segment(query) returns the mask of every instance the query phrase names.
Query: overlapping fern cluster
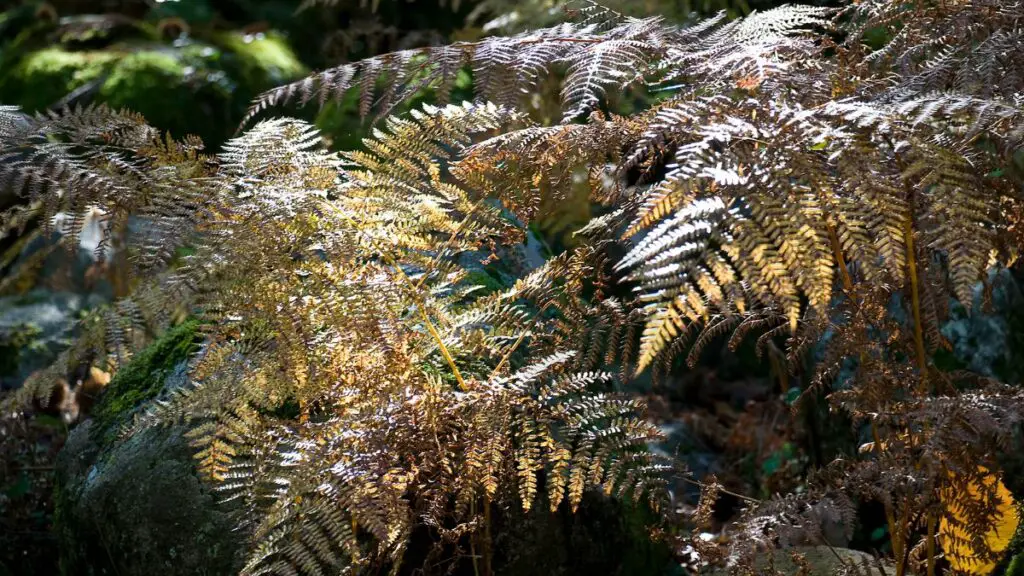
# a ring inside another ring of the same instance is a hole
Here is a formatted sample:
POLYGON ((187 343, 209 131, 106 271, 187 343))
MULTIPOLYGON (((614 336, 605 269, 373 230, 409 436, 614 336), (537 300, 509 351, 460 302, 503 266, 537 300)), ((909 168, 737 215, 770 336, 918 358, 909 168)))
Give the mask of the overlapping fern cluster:
POLYGON ((331 69, 267 93, 254 103, 247 124, 278 104, 332 99, 358 88, 362 113, 381 115, 427 85, 444 98, 460 68, 471 68, 479 102, 386 118, 362 151, 333 155, 322 150, 315 129, 295 119, 263 119, 230 143, 219 157, 200 157, 193 142, 165 142, 134 116, 97 108, 32 119, 4 110, 4 178, 30 193, 31 209, 47 215, 101 207, 111 234, 126 234, 142 274, 135 295, 117 304, 64 360, 90 355, 121 363, 137 333, 159 332, 181 308, 204 319, 206 344, 190 364, 191 384, 153 409, 136 424, 188 421, 201 470, 230 498, 241 501, 253 544, 245 573, 321 573, 329 567, 398 564, 413 527, 425 525, 450 544, 483 527, 495 502, 531 506, 539 489, 574 508, 587 488, 659 498, 667 467, 644 448, 657 435, 635 402, 612 393, 612 381, 693 362, 709 343, 750 338, 854 419, 872 438, 860 458, 837 461, 819 474, 811 492, 751 510, 730 560, 739 569, 787 528, 813 533, 812 517, 856 497, 880 501, 887 511, 896 571, 935 573, 940 520, 955 553, 981 562, 995 556, 983 539, 999 508, 992 476, 1021 419, 1022 392, 1004 384, 935 368, 930 353, 947 345, 939 330, 953 300, 969 309, 989 293, 989 271, 1014 263, 1021 241, 1020 156, 1024 99, 1022 4, 995 0, 922 1, 865 0, 839 10, 789 6, 730 21, 718 17, 683 28, 585 5, 561 25, 511 36, 389 54, 331 69), (583 241, 504 291, 480 296, 471 271, 521 238, 542 202, 563 199, 577 178, 585 178, 603 213, 578 232, 583 241), (537 126, 517 106, 538 81, 561 74, 563 122, 537 126), (606 94, 636 88, 657 91, 657 104, 625 117, 602 110, 606 94), (979 492, 989 496, 960 503, 957 515, 945 494, 979 492), (129 214, 149 223, 140 242, 125 225, 129 214), (175 259, 172 247, 185 245, 195 252, 175 259))
POLYGON ((243 526, 252 531, 254 545, 244 570, 248 573, 304 571, 398 563, 415 526, 432 526, 440 542, 461 545, 495 502, 530 508, 543 490, 550 508, 577 507, 586 488, 658 502, 668 466, 645 450, 658 431, 640 417, 641 403, 615 394, 614 375, 577 345, 591 329, 564 317, 587 318, 582 292, 599 274, 591 258, 578 255, 557 259, 505 291, 482 297, 468 274, 482 272, 481 259, 522 233, 489 199, 464 189, 448 172, 447 163, 476 136, 523 121, 519 113, 490 104, 428 108, 411 120, 391 119, 365 150, 339 156, 325 152, 313 127, 290 118, 264 122, 228 144, 218 158, 205 158, 176 143, 160 144, 138 117, 98 108, 31 120, 7 111, 10 125, 68 137, 51 148, 41 145, 15 173, 26 184, 30 209, 70 188, 112 216, 106 225, 117 231, 119 205, 136 217, 142 239, 125 229, 140 275, 135 293, 85 323, 83 337, 52 369, 28 382, 19 395, 49 397, 48 381, 83 360, 122 365, 133 349, 166 327, 181 309, 201 317, 206 344, 190 364, 191 384, 154 408, 135 425, 187 422, 200 471, 218 486, 226 501, 240 500, 243 526), (187 243, 193 253, 168 268, 158 266, 171 247, 187 243), (70 130, 83 122, 92 128, 85 136, 70 130))

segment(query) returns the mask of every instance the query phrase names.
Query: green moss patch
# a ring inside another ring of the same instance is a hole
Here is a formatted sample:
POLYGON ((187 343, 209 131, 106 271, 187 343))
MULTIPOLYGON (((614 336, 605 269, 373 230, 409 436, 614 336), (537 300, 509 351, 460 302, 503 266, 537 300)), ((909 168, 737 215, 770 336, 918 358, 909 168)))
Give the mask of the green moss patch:
POLYGON ((500 279, 496 277, 497 272, 493 275, 486 270, 479 269, 477 270, 471 270, 467 275, 465 280, 469 285, 478 287, 477 295, 485 295, 504 290, 508 288, 500 279))
POLYGON ((287 43, 280 35, 273 33, 246 34, 238 32, 228 32, 217 36, 216 41, 225 51, 231 53, 236 60, 246 81, 258 85, 277 85, 297 78, 309 72, 287 43))
POLYGON ((9 54, 9 70, 0 80, 0 101, 19 106, 28 113, 35 113, 66 103, 103 102, 114 108, 128 109, 142 114, 149 123, 178 137, 193 134, 200 136, 210 149, 216 149, 233 132, 252 99, 261 92, 304 75, 307 71, 281 36, 271 33, 252 35, 223 33, 204 40, 195 40, 169 45, 143 38, 114 43, 101 48, 76 49, 68 44, 25 50, 22 55, 9 54))
POLYGON ((73 91, 91 82, 97 81, 117 58, 117 54, 110 52, 71 52, 60 48, 52 47, 33 52, 27 55, 11 70, 7 79, 0 86, 0 91, 7 103, 16 103, 29 112, 36 112, 47 108, 60 100, 73 91))
POLYGON ((198 347, 196 336, 199 321, 191 320, 171 329, 161 338, 141 352, 129 363, 118 372, 107 387, 96 406, 93 415, 93 432, 99 434, 108 434, 120 420, 143 403, 155 397, 163 388, 166 376, 181 362, 189 357, 198 347))

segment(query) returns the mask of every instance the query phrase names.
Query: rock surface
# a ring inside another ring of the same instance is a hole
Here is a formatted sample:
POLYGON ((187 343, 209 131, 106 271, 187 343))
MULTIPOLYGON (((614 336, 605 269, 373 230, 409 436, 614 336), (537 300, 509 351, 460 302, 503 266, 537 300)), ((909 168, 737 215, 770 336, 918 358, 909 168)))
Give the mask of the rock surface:
MULTIPOLYGON (((0 269, 4 270, 0 284, 0 390, 19 387, 33 371, 49 366, 74 336, 75 323, 83 312, 109 301, 112 296, 112 287, 103 274, 96 274, 99 269, 94 251, 101 241, 102 230, 97 219, 90 213, 86 217, 76 250, 68 250, 58 245, 59 234, 48 236, 35 229, 19 237, 7 248, 0 269)), ((60 219, 55 222, 55 229, 59 229, 60 219)))
POLYGON ((214 497, 193 472, 192 450, 179 427, 153 427, 123 439, 116 431, 146 402, 182 379, 183 361, 193 345, 194 325, 186 324, 175 329, 145 351, 117 375, 97 405, 95 416, 74 429, 57 461, 57 486, 55 492, 55 525, 59 542, 61 572, 66 576, 151 576, 158 574, 195 575, 225 575, 237 572, 236 555, 240 542, 230 513, 216 505, 214 497))
POLYGON ((222 575, 232 573, 237 542, 231 531, 233 525, 229 515, 217 509, 213 498, 195 475, 191 462, 192 450, 178 429, 151 428, 113 446, 104 446, 95 439, 94 422, 88 422, 74 430, 58 462, 57 511, 55 521, 60 542, 61 570, 64 575, 92 575, 149 576, 156 574, 199 575, 222 575))
MULTIPOLYGON (((831 548, 827 546, 804 546, 789 548, 759 555, 754 562, 755 573, 773 573, 768 569, 773 568, 777 574, 784 576, 797 576, 802 573, 800 565, 794 560, 794 556, 802 557, 801 562, 805 562, 808 569, 806 573, 812 576, 830 576, 834 575, 853 576, 895 576, 896 572, 894 567, 879 560, 867 553, 845 548, 831 548)), ((713 576, 726 576, 730 572, 725 569, 718 569, 707 573, 713 576)))
POLYGON ((566 576, 617 575, 626 576, 641 575, 654 576, 683 575, 681 567, 674 561, 667 546, 651 540, 647 527, 655 518, 645 507, 616 501, 595 493, 587 493, 575 515, 563 506, 556 514, 549 512, 546 499, 542 497, 527 514, 518 509, 508 510, 496 524, 494 543, 494 566, 496 574, 507 576, 530 576, 537 575, 566 576))

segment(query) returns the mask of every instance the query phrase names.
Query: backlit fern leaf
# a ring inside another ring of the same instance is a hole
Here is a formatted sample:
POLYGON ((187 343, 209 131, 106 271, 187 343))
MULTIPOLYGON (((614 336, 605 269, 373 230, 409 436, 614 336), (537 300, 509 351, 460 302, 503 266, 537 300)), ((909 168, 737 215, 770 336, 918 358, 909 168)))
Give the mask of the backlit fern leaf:
POLYGON ((294 83, 278 87, 256 98, 242 122, 243 126, 268 108, 298 101, 304 104, 315 97, 321 104, 348 91, 359 78, 361 115, 369 114, 378 81, 387 81, 390 87, 381 99, 384 108, 411 97, 416 90, 437 86, 442 94, 448 94, 455 63, 471 63, 479 96, 503 104, 513 104, 520 92, 533 86, 539 78, 561 64, 569 67, 561 94, 567 121, 596 109, 602 95, 610 89, 622 90, 648 77, 646 68, 664 59, 674 67, 669 77, 675 81, 684 72, 700 77, 731 78, 778 67, 763 60, 779 48, 785 38, 804 33, 809 26, 823 23, 824 10, 799 7, 783 7, 725 26, 704 25, 680 29, 656 19, 636 19, 614 16, 594 22, 584 14, 579 24, 570 23, 509 36, 392 53, 329 69, 294 83), (712 61, 721 68, 709 71, 706 61, 712 61))

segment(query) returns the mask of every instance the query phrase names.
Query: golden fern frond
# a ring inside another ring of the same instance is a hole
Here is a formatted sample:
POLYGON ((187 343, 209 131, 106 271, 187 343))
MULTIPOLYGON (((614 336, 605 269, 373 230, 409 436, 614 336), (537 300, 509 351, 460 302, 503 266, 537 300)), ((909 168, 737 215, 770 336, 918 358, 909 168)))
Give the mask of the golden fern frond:
MULTIPOLYGON (((561 495, 565 474, 569 479, 565 496, 573 509, 577 508, 585 488, 603 486, 609 490, 618 483, 622 491, 653 489, 659 485, 656 479, 668 469, 665 464, 646 461, 644 466, 627 466, 636 451, 645 452, 646 443, 660 436, 655 426, 634 417, 640 407, 637 402, 590 391, 595 387, 610 380, 610 374, 596 372, 564 373, 573 353, 561 353, 540 360, 508 376, 489 382, 480 391, 488 397, 487 403, 500 410, 513 410, 512 427, 517 430, 514 454, 522 504, 527 511, 536 492, 536 475, 548 468, 557 479, 549 494, 559 497, 549 502, 553 510, 563 501, 561 495)), ((648 494, 658 498, 656 489, 648 494)))
MULTIPOLYGON (((427 109, 409 119, 391 120, 368 141, 365 152, 337 156, 324 152, 318 135, 308 124, 286 119, 263 122, 226 145, 210 187, 214 195, 191 254, 180 266, 157 279, 153 286, 188 286, 186 302, 204 321, 204 345, 188 364, 188 383, 158 398, 126 433, 154 424, 185 424, 199 469, 225 499, 241 504, 239 525, 253 538, 245 573, 314 573, 399 561, 408 537, 419 522, 473 526, 473 503, 484 497, 499 501, 514 492, 526 508, 536 499, 542 476, 551 478, 552 507, 567 499, 575 508, 584 489, 599 488, 660 499, 662 463, 641 455, 659 431, 640 417, 641 405, 609 393, 611 376, 590 369, 613 363, 638 318, 616 299, 582 297, 584 286, 607 275, 600 247, 585 246, 556 260, 510 290, 479 298, 472 292, 461 257, 480 257, 481 249, 505 239, 500 214, 481 191, 465 187, 447 168, 479 136, 521 120, 517 114, 491 104, 427 109)), ((148 321, 151 315, 124 305, 123 315, 148 321)))
POLYGON ((383 131, 375 131, 375 138, 366 142, 367 151, 346 153, 345 182, 337 202, 339 208, 355 216, 364 240, 380 248, 391 245, 402 252, 401 258, 414 258, 417 251, 424 257, 423 266, 435 266, 459 252, 479 249, 481 244, 519 233, 504 222, 494 207, 464 188, 446 173, 448 162, 476 136, 522 120, 519 114, 492 104, 466 105, 440 108, 426 107, 423 113, 415 112, 410 120, 389 119, 383 131))
POLYGON ((952 151, 922 146, 914 150, 921 155, 908 165, 902 175, 909 185, 914 186, 926 207, 920 217, 930 221, 926 226, 930 232, 926 240, 928 247, 946 254, 948 267, 957 299, 969 310, 973 303, 973 290, 988 266, 990 252, 996 249, 994 223, 999 207, 999 196, 977 178, 967 158, 952 151))
MULTIPOLYGON (((827 402, 888 440, 875 442, 871 459, 836 461, 804 497, 773 500, 747 518, 747 542, 768 545, 768 527, 790 539, 815 536, 815 522, 830 515, 849 521, 848 510, 827 484, 880 503, 894 519, 920 509, 934 516, 942 489, 981 481, 976 462, 1007 448, 1007 429, 1019 423, 1020 394, 932 366, 924 342, 939 346, 949 293, 968 307, 985 272, 1017 257, 1020 187, 1014 158, 1023 139, 1018 65, 999 50, 1018 53, 1019 15, 989 0, 915 6, 867 0, 828 23, 829 10, 786 6, 729 22, 719 16, 686 29, 592 9, 575 22, 507 37, 394 53, 336 67, 257 98, 245 122, 272 105, 336 98, 358 85, 361 113, 386 112, 424 87, 448 93, 457 71, 470 67, 478 96, 498 102, 426 108, 380 124, 360 151, 330 155, 312 125, 288 118, 259 122, 212 159, 200 156, 196 142, 166 142, 134 117, 94 109, 29 119, 0 108, 1 175, 49 216, 63 210, 72 236, 88 207, 107 209, 114 229, 138 212, 156 222, 139 261, 165 263, 174 246, 194 246, 194 253, 97 317, 83 342, 61 361, 92 353, 123 365, 150 327, 166 325, 171 305, 201 317, 204 345, 188 366, 188 385, 159 397, 138 424, 187 423, 201 472, 241 509, 240 527, 252 538, 246 573, 330 573, 398 565, 411 534, 429 525, 443 546, 458 547, 489 521, 476 511, 535 504, 545 485, 550 506, 576 509, 588 489, 623 496, 662 492, 666 467, 646 446, 659 435, 638 401, 615 394, 612 374, 667 373, 681 356, 693 365, 705 347, 724 338, 732 350, 746 337, 780 369, 801 370, 811 358, 810 390, 831 388, 827 402), (545 208, 581 191, 604 212, 576 233, 580 243, 527 273, 513 272, 514 285, 480 297, 474 280, 545 208), (522 91, 563 69, 561 124, 539 127, 513 108, 522 91), (600 110, 610 94, 646 84, 670 96, 642 112, 620 117, 600 110), (860 40, 864 22, 895 32, 889 45, 870 54, 860 40), (994 57, 986 66, 968 53, 973 47, 994 57), (855 32, 838 45, 832 27, 855 32)), ((893 532, 894 556, 903 564, 914 528, 893 532)), ((963 524, 982 534, 992 507, 977 506, 963 524)))
POLYGON ((616 117, 607 120, 596 114, 588 123, 551 126, 531 126, 504 133, 476 144, 466 151, 451 168, 455 175, 481 192, 497 199, 523 223, 534 221, 543 206, 556 206, 569 199, 580 180, 585 177, 587 186, 585 192, 591 201, 609 204, 622 195, 621 186, 606 168, 615 164, 625 147, 634 139, 634 132, 643 124, 616 117))

